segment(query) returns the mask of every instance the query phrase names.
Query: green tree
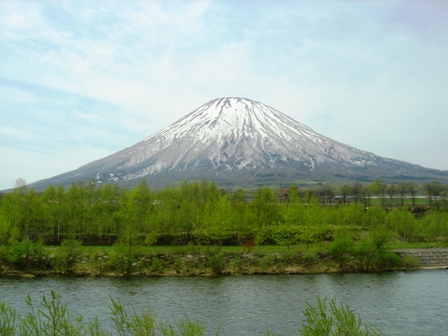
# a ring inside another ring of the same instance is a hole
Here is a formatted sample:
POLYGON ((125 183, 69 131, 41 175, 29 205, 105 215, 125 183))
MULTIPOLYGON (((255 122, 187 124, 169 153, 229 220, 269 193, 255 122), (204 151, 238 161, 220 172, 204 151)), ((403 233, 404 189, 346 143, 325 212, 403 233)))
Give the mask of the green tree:
POLYGON ((211 243, 217 243, 220 247, 224 240, 231 237, 233 231, 231 226, 233 213, 231 205, 226 196, 223 196, 218 199, 212 200, 205 205, 203 213, 196 226, 196 230, 192 233, 200 239, 202 243, 210 244, 211 243))
POLYGON ((402 238, 408 241, 412 241, 417 234, 417 222, 415 218, 412 213, 410 213, 408 207, 402 207, 401 209, 395 208, 388 212, 385 221, 388 227, 392 230, 402 238))
POLYGON ((429 204, 431 206, 432 206, 434 202, 436 206, 438 205, 437 198, 440 194, 440 192, 444 189, 439 181, 430 181, 424 185, 424 189, 425 189, 428 196, 429 204))
POLYGON ((51 185, 46 188, 41 197, 41 200, 45 209, 45 214, 51 242, 56 244, 60 243, 63 238, 63 234, 66 234, 67 230, 66 222, 70 221, 69 220, 68 215, 68 207, 67 203, 65 199, 65 191, 62 185, 57 188, 51 185))
POLYGON ((321 209, 316 198, 311 197, 305 209, 304 216, 304 221, 302 226, 302 230, 300 236, 300 240, 306 244, 306 249, 308 250, 310 245, 318 240, 319 233, 323 231, 322 225, 322 221, 325 220, 322 215, 321 209))
POLYGON ((330 245, 329 250, 330 254, 337 263, 338 261, 339 267, 343 267, 344 266, 348 256, 352 252, 353 248, 353 243, 352 239, 348 236, 344 236, 336 238, 330 245))
POLYGON ((407 186, 407 188, 410 194, 411 194, 413 207, 415 208, 415 199, 417 192, 417 187, 415 183, 408 183, 407 186))
POLYGON ((283 208, 283 216, 285 224, 285 236, 280 236, 282 240, 281 239, 280 245, 286 245, 289 250, 291 244, 295 243, 299 239, 300 241, 300 232, 296 229, 306 221, 304 220, 305 214, 305 210, 302 202, 299 198, 298 191, 295 186, 291 186, 289 190, 289 194, 287 199, 283 208))
POLYGON ((372 194, 376 195, 377 199, 380 199, 381 201, 381 206, 384 207, 385 205, 385 194, 387 189, 387 185, 383 184, 381 180, 382 179, 378 179, 375 181, 367 187, 371 190, 372 194))
POLYGON ((278 200, 275 195, 273 191, 269 188, 258 187, 255 193, 254 198, 251 204, 252 210, 259 224, 259 228, 263 228, 268 227, 275 223, 279 220, 279 207, 278 200))
POLYGON ((350 186, 346 185, 342 185, 340 188, 340 191, 342 195, 343 200, 343 204, 347 204, 348 198, 349 194, 350 196, 352 192, 352 188, 350 186))
POLYGON ((396 187, 397 193, 399 194, 400 198, 400 204, 402 208, 404 206, 404 202, 405 196, 408 191, 408 184, 403 182, 400 182, 396 187))

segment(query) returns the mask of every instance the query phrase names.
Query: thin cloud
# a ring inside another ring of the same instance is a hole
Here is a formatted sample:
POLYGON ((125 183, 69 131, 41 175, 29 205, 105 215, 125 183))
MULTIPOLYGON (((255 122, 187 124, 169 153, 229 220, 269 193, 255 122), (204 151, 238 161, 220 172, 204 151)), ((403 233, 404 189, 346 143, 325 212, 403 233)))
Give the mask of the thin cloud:
POLYGON ((128 146, 155 133, 211 99, 224 96, 243 96, 266 103, 331 138, 377 154, 440 169, 448 169, 448 158, 443 156, 448 138, 442 127, 448 124, 446 111, 448 107, 444 90, 448 84, 447 44, 448 16, 445 3, 436 1, 353 2, 349 1, 316 2, 305 1, 225 1, 108 1, 96 2, 82 1, 50 2, 0 1, 0 96, 2 103, 0 110, 0 156, 12 155, 16 149, 24 158, 9 163, 3 170, 0 185, 7 187, 20 175, 29 181, 61 173, 128 146), (25 169, 26 156, 34 160, 34 172, 25 169), (48 169, 48 162, 57 162, 58 171, 48 169), (36 159, 43 151, 46 159, 36 159), (418 135, 418 141, 409 142, 418 135))

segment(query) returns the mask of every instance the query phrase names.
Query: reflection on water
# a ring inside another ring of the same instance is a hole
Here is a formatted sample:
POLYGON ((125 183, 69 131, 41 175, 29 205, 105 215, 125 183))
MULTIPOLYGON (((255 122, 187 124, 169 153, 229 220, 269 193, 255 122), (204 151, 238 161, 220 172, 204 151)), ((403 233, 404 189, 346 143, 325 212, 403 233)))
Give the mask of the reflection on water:
POLYGON ((364 322, 371 322, 389 335, 429 335, 444 334, 448 319, 446 297, 448 297, 448 271, 444 270, 377 273, 371 274, 336 274, 268 276, 202 277, 141 277, 128 279, 118 278, 48 278, 26 279, 0 278, 0 300, 8 302, 23 315, 27 310, 25 300, 28 292, 37 303, 43 294, 48 294, 51 289, 60 293, 72 312, 76 314, 81 313, 88 321, 97 315, 104 326, 110 326, 109 313, 110 297, 129 307, 134 306, 139 312, 142 308, 149 307, 157 314, 159 321, 175 322, 187 316, 192 320, 204 323, 208 333, 213 334, 220 324, 221 335, 250 335, 263 334, 268 326, 271 331, 285 335, 296 334, 302 323, 302 311, 306 306, 307 301, 314 305, 318 296, 337 299, 339 303, 347 303, 351 309, 360 315, 364 322))

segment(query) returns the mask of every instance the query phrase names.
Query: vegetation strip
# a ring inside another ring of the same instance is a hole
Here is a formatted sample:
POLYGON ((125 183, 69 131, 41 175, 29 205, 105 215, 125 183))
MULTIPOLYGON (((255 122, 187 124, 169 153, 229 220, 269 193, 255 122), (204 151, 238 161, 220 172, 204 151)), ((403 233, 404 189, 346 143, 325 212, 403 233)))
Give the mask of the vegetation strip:
POLYGON ((447 201, 439 184, 429 183, 427 187, 430 203, 424 207, 405 203, 405 197, 384 199, 380 194, 389 188, 378 181, 367 187, 355 184, 348 192, 344 187, 342 202, 329 197, 328 187, 302 191, 295 185, 277 192, 269 188, 257 188, 250 199, 242 189, 227 193, 208 181, 186 183, 156 191, 152 190, 143 182, 132 190, 122 189, 115 185, 74 184, 66 190, 62 187, 49 187, 40 195, 23 185, 3 196, 0 205, 0 273, 5 274, 122 275, 185 275, 306 273, 348 271, 372 271, 420 267, 418 261, 406 255, 401 258, 391 250, 406 244, 424 244, 436 247, 446 246, 448 235, 448 210, 447 201), (373 195, 379 191, 380 198, 366 198, 366 189, 373 195))
MULTIPOLYGON (((60 295, 52 290, 49 297, 43 294, 40 304, 36 305, 28 294, 26 303, 30 311, 24 316, 20 316, 15 309, 5 302, 0 302, 0 335, 4 336, 27 335, 43 335, 47 336, 68 335, 76 336, 81 335, 103 336, 110 335, 129 335, 142 336, 153 335, 174 336, 178 335, 187 336, 200 336, 205 334, 205 328, 201 323, 192 321, 188 317, 173 324, 157 321, 156 316, 148 307, 140 313, 134 309, 130 312, 122 304, 111 297, 110 314, 113 332, 104 328, 96 316, 92 322, 85 322, 82 315, 73 316, 66 304, 62 302, 60 295)), ((343 335, 360 336, 383 335, 381 331, 371 324, 363 325, 361 318, 357 315, 346 305, 337 305, 335 298, 329 302, 325 299, 318 298, 316 306, 307 303, 307 307, 302 312, 305 319, 297 333, 308 336, 343 335)), ((275 336, 275 334, 266 328, 265 335, 275 336)), ((219 336, 219 326, 214 334, 219 336)))

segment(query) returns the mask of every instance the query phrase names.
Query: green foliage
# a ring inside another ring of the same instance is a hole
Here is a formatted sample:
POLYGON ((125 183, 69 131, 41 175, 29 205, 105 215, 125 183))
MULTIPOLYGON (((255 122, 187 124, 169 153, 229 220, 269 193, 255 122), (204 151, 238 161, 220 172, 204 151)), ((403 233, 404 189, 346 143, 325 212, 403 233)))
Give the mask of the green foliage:
POLYGON ((354 247, 353 251, 353 255, 358 263, 359 269, 363 270, 367 270, 371 269, 372 265, 377 253, 377 249, 373 242, 369 239, 363 239, 354 247))
POLYGON ((131 231, 126 231, 122 237, 113 245, 114 252, 114 256, 111 262, 124 276, 129 276, 133 273, 139 253, 140 247, 141 246, 139 238, 131 231))
POLYGON ((340 267, 343 267, 347 259, 348 255, 352 252, 353 248, 353 242, 351 238, 346 236, 345 237, 341 237, 334 240, 331 244, 329 248, 329 252, 330 254, 336 262, 338 262, 340 267))
POLYGON ((401 260, 399 256, 393 252, 389 251, 384 251, 380 250, 376 255, 375 260, 375 264, 377 268, 382 269, 394 269, 400 265, 401 265, 401 260))
POLYGON ((118 302, 114 300, 110 297, 112 304, 113 305, 109 307, 112 314, 111 318, 113 325, 114 329, 118 334, 122 336, 133 335, 155 335, 156 327, 156 316, 148 309, 144 310, 141 314, 136 313, 135 308, 131 317, 124 307, 118 302))
POLYGON ((223 253, 214 253, 216 254, 211 254, 208 258, 207 262, 209 267, 211 268, 214 273, 219 275, 223 273, 226 267, 226 262, 225 257, 223 253))
POLYGON ((378 225, 374 227, 373 226, 369 232, 369 235, 371 239, 377 250, 379 250, 383 248, 386 243, 392 239, 392 233, 390 229, 385 225, 384 224, 382 225, 378 225))
POLYGON ((18 334, 19 328, 19 318, 17 312, 11 307, 4 302, 0 302, 0 335, 5 336, 14 336, 18 334))
POLYGON ((419 261, 415 259, 408 255, 405 255, 401 260, 401 266, 405 269, 415 269, 419 267, 420 265, 419 261))
POLYGON ((383 335, 380 331, 371 325, 363 327, 361 318, 353 313, 349 308, 348 305, 343 305, 337 306, 335 298, 331 300, 330 303, 325 299, 318 298, 317 305, 313 306, 307 302, 307 308, 302 312, 306 318, 302 325, 302 327, 299 331, 305 336, 328 336, 345 335, 356 336, 383 335))
POLYGON ((151 262, 151 271, 155 273, 159 273, 163 270, 164 264, 163 260, 160 259, 156 257, 154 257, 151 262))
MULTIPOLYGON (((431 192, 433 207, 416 214, 401 204, 410 205, 410 201, 406 204, 404 196, 415 195, 417 186, 401 184, 394 189, 377 180, 368 189, 358 183, 354 187, 344 186, 339 189, 347 201, 330 205, 329 198, 333 191, 326 184, 316 191, 308 190, 300 193, 294 185, 279 191, 262 186, 254 190, 238 190, 233 193, 222 191, 212 182, 187 182, 160 190, 151 190, 144 180, 131 190, 121 189, 116 185, 106 185, 99 187, 94 183, 74 183, 68 188, 50 186, 40 195, 31 189, 21 187, 4 195, 0 202, 0 245, 8 246, 8 254, 16 256, 9 258, 15 267, 22 267, 17 255, 9 247, 27 238, 36 243, 40 238, 47 245, 59 245, 64 240, 77 239, 85 245, 106 246, 117 242, 116 251, 123 255, 122 260, 114 259, 116 264, 127 265, 121 267, 124 273, 132 272, 132 260, 140 245, 186 245, 190 243, 205 245, 240 245, 256 236, 258 244, 272 244, 290 247, 295 244, 306 244, 307 248, 318 242, 332 241, 335 237, 350 236, 356 241, 369 237, 377 250, 393 240, 416 241, 448 241, 448 212, 443 210, 441 197, 445 191, 431 192), (399 208, 388 209, 392 191, 401 196, 399 208), (365 199, 349 199, 351 192, 365 199), (366 201, 371 194, 380 197, 366 201), (373 205, 366 208, 367 202, 373 205)), ((366 255, 360 246, 358 256, 366 255)))
POLYGON ((64 252, 64 257, 65 263, 68 269, 71 269, 74 265, 78 256, 81 254, 81 250, 82 242, 78 240, 74 239, 64 239, 61 243, 61 247, 64 252))
MULTIPOLYGON (((172 336, 200 336, 205 334, 205 328, 202 324, 192 321, 187 317, 173 324, 158 321, 156 316, 149 308, 143 309, 141 313, 137 312, 135 308, 130 312, 119 302, 110 297, 111 303, 109 307, 112 326, 114 333, 104 330, 96 316, 91 323, 84 323, 82 315, 73 316, 67 306, 62 302, 59 294, 51 290, 49 298, 44 294, 37 307, 28 294, 26 301, 29 311, 25 316, 21 316, 5 302, 0 302, 0 335, 10 336, 17 335, 52 336, 61 335, 76 336, 87 335, 98 336, 115 335, 126 336, 130 335, 141 336, 167 335, 172 336)), ((380 331, 370 324, 363 327, 361 318, 353 313, 346 304, 338 306, 334 298, 329 304, 326 299, 318 299, 316 307, 307 302, 307 307, 302 311, 305 319, 299 332, 303 335, 316 335, 320 336, 331 335, 345 335, 356 336, 383 335, 380 331)), ((265 335, 276 335, 267 328, 265 335)), ((219 326, 214 335, 219 335, 219 326)))
POLYGON ((25 335, 49 335, 53 336, 66 335, 82 335, 84 331, 84 326, 82 323, 82 316, 72 317, 66 305, 61 302, 60 296, 57 292, 51 291, 48 299, 44 294, 40 303, 40 308, 36 309, 29 294, 25 303, 30 307, 31 311, 22 320, 20 327, 20 334, 25 335))
POLYGON ((307 267, 311 267, 313 265, 317 262, 317 253, 315 250, 309 249, 303 254, 302 259, 304 260, 305 264, 307 267))
POLYGON ((15 266, 21 269, 28 269, 41 266, 46 256, 45 251, 42 240, 34 241, 26 237, 20 241, 16 241, 12 243, 9 249, 8 260, 11 263, 15 266))

